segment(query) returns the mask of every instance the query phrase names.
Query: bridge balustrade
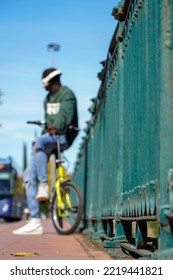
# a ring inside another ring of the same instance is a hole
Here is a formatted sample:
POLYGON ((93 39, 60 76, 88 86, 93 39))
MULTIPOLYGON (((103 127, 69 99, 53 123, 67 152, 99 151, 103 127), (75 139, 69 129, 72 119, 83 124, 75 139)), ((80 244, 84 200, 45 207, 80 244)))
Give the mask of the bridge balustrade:
POLYGON ((90 234, 93 239, 101 239, 106 247, 115 247, 120 245, 123 250, 132 250, 135 255, 151 256, 157 258, 173 258, 173 2, 168 0, 123 0, 113 9, 112 14, 118 22, 109 47, 106 60, 102 62, 103 68, 98 75, 101 82, 96 98, 92 98, 92 103, 90 109, 91 117, 87 124, 77 158, 73 179, 81 188, 84 198, 84 208, 83 227, 85 232, 90 234))

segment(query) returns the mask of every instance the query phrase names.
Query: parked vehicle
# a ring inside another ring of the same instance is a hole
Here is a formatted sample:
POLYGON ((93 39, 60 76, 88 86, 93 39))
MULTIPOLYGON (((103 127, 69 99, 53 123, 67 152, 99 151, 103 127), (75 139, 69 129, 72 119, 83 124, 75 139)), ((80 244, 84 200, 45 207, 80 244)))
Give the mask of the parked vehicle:
POLYGON ((7 221, 16 221, 20 220, 23 216, 25 205, 25 195, 24 190, 22 186, 22 177, 17 169, 14 165, 14 160, 10 157, 6 158, 0 158, 0 218, 4 218, 7 221))

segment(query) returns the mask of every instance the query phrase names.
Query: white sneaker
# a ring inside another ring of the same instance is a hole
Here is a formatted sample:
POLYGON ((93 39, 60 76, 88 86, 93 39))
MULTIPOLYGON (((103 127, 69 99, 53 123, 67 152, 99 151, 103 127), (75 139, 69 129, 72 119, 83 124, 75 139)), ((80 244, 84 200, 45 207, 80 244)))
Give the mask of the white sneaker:
POLYGON ((45 201, 49 201, 49 187, 47 183, 40 183, 38 187, 38 192, 36 198, 37 200, 41 202, 45 201))
POLYGON ((39 218, 31 218, 27 224, 23 226, 18 229, 13 231, 13 234, 20 235, 33 235, 42 234, 43 232, 43 227, 41 223, 41 219, 39 218))

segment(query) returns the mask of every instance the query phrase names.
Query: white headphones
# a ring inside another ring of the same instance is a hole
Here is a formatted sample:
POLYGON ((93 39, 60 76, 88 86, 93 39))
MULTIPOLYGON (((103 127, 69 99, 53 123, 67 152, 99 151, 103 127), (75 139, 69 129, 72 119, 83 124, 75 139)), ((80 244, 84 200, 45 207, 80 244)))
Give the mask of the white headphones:
POLYGON ((44 87, 48 86, 49 85, 49 81, 56 76, 61 74, 62 72, 59 70, 55 70, 49 74, 44 78, 42 79, 42 83, 44 87))

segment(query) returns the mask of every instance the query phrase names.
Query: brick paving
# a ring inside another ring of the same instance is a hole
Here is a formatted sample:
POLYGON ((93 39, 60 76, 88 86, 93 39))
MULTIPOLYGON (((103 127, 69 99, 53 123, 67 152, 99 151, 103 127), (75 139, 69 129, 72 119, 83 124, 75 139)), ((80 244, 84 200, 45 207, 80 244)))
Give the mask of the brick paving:
POLYGON ((52 224, 51 220, 43 220, 44 231, 44 235, 27 236, 29 235, 16 235, 12 234, 12 230, 24 225, 25 221, 16 222, 12 223, 0 222, 0 260, 17 260, 21 259, 28 260, 110 260, 113 258, 104 251, 104 250, 95 245, 85 238, 82 234, 78 233, 71 234, 66 236, 60 235, 56 232, 52 224), (23 256, 14 256, 13 254, 21 252, 28 253, 23 256))

